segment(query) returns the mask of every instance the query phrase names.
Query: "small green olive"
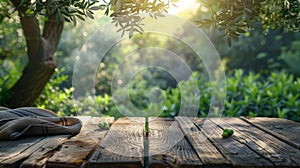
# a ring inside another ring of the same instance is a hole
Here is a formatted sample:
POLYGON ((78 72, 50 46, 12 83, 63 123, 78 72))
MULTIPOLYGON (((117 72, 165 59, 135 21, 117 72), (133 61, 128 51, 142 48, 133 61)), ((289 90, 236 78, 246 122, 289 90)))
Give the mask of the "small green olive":
POLYGON ((228 132, 223 132, 222 135, 223 138, 227 138, 228 136, 228 132))
POLYGON ((233 136, 234 131, 231 129, 224 129, 222 135, 223 138, 227 138, 231 136, 232 134, 233 136))
POLYGON ((229 136, 233 135, 234 131, 230 129, 230 130, 227 131, 229 136))
POLYGON ((98 122, 98 127, 102 129, 109 129, 109 124, 106 122, 100 122, 99 124, 98 122))

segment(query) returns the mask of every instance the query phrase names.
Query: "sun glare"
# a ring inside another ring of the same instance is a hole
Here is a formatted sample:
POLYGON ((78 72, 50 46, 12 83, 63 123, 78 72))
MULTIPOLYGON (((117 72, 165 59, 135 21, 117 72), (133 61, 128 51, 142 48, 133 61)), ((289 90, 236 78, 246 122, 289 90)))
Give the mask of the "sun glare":
POLYGON ((199 7, 199 2, 198 4, 196 0, 180 0, 174 4, 178 7, 173 6, 172 5, 168 11, 170 14, 177 15, 183 12, 189 11, 193 11, 199 7))

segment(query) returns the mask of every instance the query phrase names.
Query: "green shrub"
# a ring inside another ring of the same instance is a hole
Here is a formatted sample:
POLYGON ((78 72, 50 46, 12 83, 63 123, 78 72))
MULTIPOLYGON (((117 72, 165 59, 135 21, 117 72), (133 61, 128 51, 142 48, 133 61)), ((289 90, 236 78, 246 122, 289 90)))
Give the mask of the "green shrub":
POLYGON ((300 78, 296 79, 292 75, 288 75, 284 73, 273 73, 266 79, 261 80, 259 74, 255 75, 251 73, 243 77, 243 70, 237 70, 233 78, 227 78, 227 96, 225 110, 224 114, 230 116, 260 116, 273 117, 288 118, 293 120, 300 121, 300 78))
POLYGON ((63 68, 61 69, 56 69, 53 75, 50 80, 45 87, 44 90, 35 103, 35 107, 36 106, 40 108, 43 108, 51 110, 55 112, 60 116, 70 115, 75 113, 75 110, 73 105, 72 94, 74 88, 64 88, 62 89, 58 86, 60 85, 65 81, 66 81, 68 77, 67 76, 62 74, 64 70, 63 68))
MULTIPOLYGON (((268 78, 264 79, 258 74, 249 73, 248 75, 244 75, 242 70, 236 70, 233 77, 227 77, 227 94, 225 102, 225 107, 223 112, 223 116, 256 116, 275 117, 286 118, 298 121, 300 121, 300 78, 295 79, 293 75, 288 75, 282 72, 280 73, 272 73, 268 78)), ((211 91, 210 83, 198 79, 198 84, 201 97, 199 103, 199 109, 198 116, 202 117, 206 117, 210 107, 211 91)), ((164 116, 173 116, 177 114, 180 108, 180 92, 179 88, 168 90, 166 107, 164 112, 164 116)))
POLYGON ((97 96, 94 98, 90 96, 80 98, 76 102, 76 107, 72 95, 74 89, 73 87, 67 88, 60 88, 60 85, 68 79, 68 76, 64 75, 63 76, 64 68, 60 69, 56 69, 55 72, 50 80, 47 84, 43 92, 35 103, 35 106, 42 108, 51 110, 58 114, 59 116, 80 115, 100 116, 100 114, 108 115, 107 114, 109 110, 111 116, 115 116, 122 117, 117 114, 116 110, 114 111, 112 107, 113 103, 111 97, 106 94, 103 96, 97 96))
MULTIPOLYGON (((249 73, 245 75, 242 70, 236 70, 232 77, 227 77, 227 95, 223 112, 223 116, 260 116, 286 118, 291 119, 296 121, 300 121, 300 78, 295 79, 292 75, 288 75, 285 73, 273 73, 267 78, 263 78, 258 74, 249 73)), ((36 106, 49 109, 54 111, 61 115, 70 115, 75 113, 96 116, 104 115, 107 116, 113 116, 116 118, 123 117, 114 104, 112 97, 108 95, 92 97, 90 96, 80 98, 76 105, 76 110, 72 98, 73 88, 64 89, 60 89, 59 86, 67 77, 61 74, 63 70, 57 70, 55 74, 46 87, 45 90, 36 103, 36 106)), ((187 88, 191 88, 192 84, 191 80, 179 82, 178 87, 163 90, 165 94, 160 94, 166 97, 166 102, 163 108, 160 105, 153 108, 164 111, 159 115, 162 117, 173 117, 177 115, 181 106, 181 99, 191 99, 191 97, 182 97, 179 86, 187 88)), ((200 91, 200 96, 198 117, 206 117, 211 103, 211 82, 205 82, 197 73, 194 73, 200 91)), ((146 110, 150 107, 148 98, 150 89, 145 82, 141 82, 139 87, 132 87, 129 92, 131 100, 137 109, 146 110)))
POLYGON ((76 104, 74 107, 76 106, 76 114, 79 115, 98 116, 113 116, 117 118, 122 117, 122 114, 121 116, 113 105, 113 102, 112 97, 111 97, 106 94, 103 95, 105 96, 96 96, 94 97, 90 96, 79 98, 76 100, 76 104))

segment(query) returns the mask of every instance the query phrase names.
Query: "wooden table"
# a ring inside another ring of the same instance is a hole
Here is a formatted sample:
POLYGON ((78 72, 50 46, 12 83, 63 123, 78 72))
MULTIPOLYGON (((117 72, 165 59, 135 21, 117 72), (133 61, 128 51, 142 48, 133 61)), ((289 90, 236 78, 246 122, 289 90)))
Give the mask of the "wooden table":
POLYGON ((177 168, 186 167, 300 167, 300 124, 285 119, 265 118, 213 118, 209 119, 197 118, 178 117, 174 119, 158 118, 149 118, 149 133, 146 137, 145 128, 145 119, 136 117, 132 118, 121 118, 114 122, 113 118, 102 118, 80 117, 84 124, 84 126, 78 135, 71 137, 68 135, 62 135, 43 137, 34 137, 24 138, 13 141, 0 141, 0 167, 53 167, 57 168, 74 167, 102 167, 106 168, 111 167, 179 167, 177 168), (221 134, 224 128, 233 129, 235 132, 230 138, 222 138, 221 134), (112 124, 109 130, 99 128, 97 123, 106 121, 112 124))

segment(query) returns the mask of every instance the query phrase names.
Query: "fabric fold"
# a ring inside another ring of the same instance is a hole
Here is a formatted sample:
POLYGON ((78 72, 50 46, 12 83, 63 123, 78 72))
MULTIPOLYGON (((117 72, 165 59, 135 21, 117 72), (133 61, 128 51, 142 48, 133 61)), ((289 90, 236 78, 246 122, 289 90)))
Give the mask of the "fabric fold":
POLYGON ((41 109, 33 107, 26 107, 14 109, 7 109, 2 107, 0 110, 0 140, 12 140, 20 137, 27 136, 51 135, 64 134, 70 134, 74 135, 80 132, 82 125, 81 121, 79 119, 72 117, 59 117, 53 112, 49 110, 41 109))

